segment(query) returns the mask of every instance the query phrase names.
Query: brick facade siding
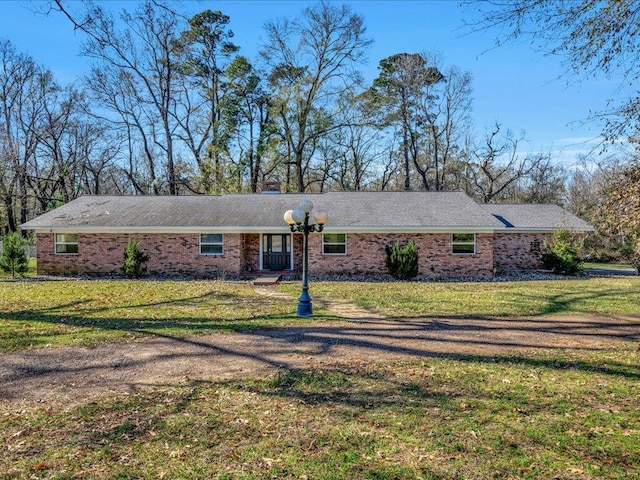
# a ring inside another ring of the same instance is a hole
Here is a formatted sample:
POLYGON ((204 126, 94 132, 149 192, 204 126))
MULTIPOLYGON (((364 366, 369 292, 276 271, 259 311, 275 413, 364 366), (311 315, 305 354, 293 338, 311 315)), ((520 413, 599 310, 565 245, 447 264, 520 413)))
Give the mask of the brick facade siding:
POLYGON ((494 233, 494 259, 497 273, 512 270, 519 270, 540 268, 541 264, 541 254, 544 248, 545 242, 551 239, 552 234, 534 233, 494 233))
MULTIPOLYGON (((416 243, 419 256, 419 277, 436 279, 451 278, 490 278, 494 271, 539 267, 539 249, 547 235, 540 234, 486 233, 476 234, 476 255, 453 255, 452 250, 452 234, 347 234, 346 255, 324 255, 322 251, 322 235, 316 233, 309 236, 309 259, 310 275, 318 277, 345 276, 367 276, 378 277, 387 274, 385 246, 397 242, 404 244, 412 240, 416 243)), ((135 238, 150 258, 146 265, 149 275, 184 275, 196 277, 211 278, 228 275, 237 276, 260 270, 260 234, 224 234, 223 255, 199 255, 199 234, 78 234, 79 254, 59 255, 54 253, 54 233, 37 233, 38 273, 44 275, 119 274, 125 247, 129 239, 135 238)), ((294 255, 294 271, 301 272, 303 235, 294 233, 292 243, 294 255)))
POLYGON ((492 276, 493 268, 493 234, 477 234, 476 239, 476 255, 452 255, 452 234, 347 234, 346 255, 322 255, 322 235, 314 235, 310 236, 310 268, 315 276, 325 276, 346 274, 379 276, 387 273, 385 246, 398 242, 405 244, 413 240, 417 246, 419 261, 419 277, 432 279, 463 277, 488 278, 492 276))
POLYGON ((186 275, 198 277, 213 278, 228 274, 237 275, 244 260, 242 234, 225 234, 223 241, 224 255, 199 255, 199 234, 78 234, 78 254, 55 254, 54 234, 38 233, 37 237, 38 257, 38 273, 44 275, 107 274, 118 274, 123 260, 124 250, 129 239, 138 239, 140 248, 149 256, 149 261, 145 263, 148 273, 152 275, 186 275))

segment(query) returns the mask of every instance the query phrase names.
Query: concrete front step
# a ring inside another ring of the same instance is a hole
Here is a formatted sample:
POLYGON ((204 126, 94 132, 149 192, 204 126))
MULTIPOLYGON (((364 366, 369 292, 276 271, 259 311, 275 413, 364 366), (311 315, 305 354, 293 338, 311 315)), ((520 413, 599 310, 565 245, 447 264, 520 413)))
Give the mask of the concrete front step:
POLYGON ((281 279, 282 275, 280 274, 262 274, 253 281, 254 285, 259 286, 267 286, 274 285, 281 279))

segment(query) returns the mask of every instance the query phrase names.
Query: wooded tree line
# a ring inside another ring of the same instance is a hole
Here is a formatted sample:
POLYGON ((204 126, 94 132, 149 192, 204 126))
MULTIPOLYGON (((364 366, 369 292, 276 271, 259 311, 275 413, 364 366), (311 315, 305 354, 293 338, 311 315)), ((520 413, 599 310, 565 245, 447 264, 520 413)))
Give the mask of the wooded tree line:
POLYGON ((379 75, 368 85, 359 73, 372 41, 367 35, 363 17, 348 6, 329 2, 313 5, 294 17, 267 22, 259 57, 251 61, 234 42, 230 18, 219 11, 207 10, 190 17, 176 10, 177 3, 146 0, 116 14, 95 3, 83 2, 81 11, 71 11, 66 2, 52 0, 51 14, 64 15, 85 37, 81 53, 92 62, 89 75, 72 85, 61 85, 46 66, 39 65, 28 55, 17 51, 8 38, 0 42, 0 224, 3 231, 15 231, 21 222, 83 194, 194 194, 259 191, 261 181, 278 179, 286 191, 369 190, 462 190, 481 202, 550 202, 562 204, 579 214, 590 203, 579 196, 592 194, 595 185, 611 173, 607 165, 602 165, 601 175, 567 172, 546 153, 521 155, 517 147, 522 138, 498 123, 478 133, 469 116, 472 106, 472 77, 461 66, 450 66, 430 52, 401 53, 379 60, 379 75))

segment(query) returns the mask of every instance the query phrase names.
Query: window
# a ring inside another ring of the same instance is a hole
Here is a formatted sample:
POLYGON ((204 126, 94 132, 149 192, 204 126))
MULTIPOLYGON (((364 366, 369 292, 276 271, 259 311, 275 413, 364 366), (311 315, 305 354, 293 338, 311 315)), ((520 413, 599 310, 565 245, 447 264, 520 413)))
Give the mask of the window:
POLYGON ((530 252, 536 255, 540 255, 542 251, 542 247, 540 239, 534 239, 530 244, 530 252))
POLYGON ((78 254, 78 239, 76 234, 64 233, 66 234, 55 234, 55 254, 78 254))
POLYGON ((476 234, 468 233, 470 234, 464 233, 466 234, 452 234, 452 254, 476 254, 476 234))
POLYGON ((328 255, 346 255, 346 234, 323 234, 323 254, 328 255))
POLYGON ((223 255, 223 234, 200 234, 200 255, 223 255))

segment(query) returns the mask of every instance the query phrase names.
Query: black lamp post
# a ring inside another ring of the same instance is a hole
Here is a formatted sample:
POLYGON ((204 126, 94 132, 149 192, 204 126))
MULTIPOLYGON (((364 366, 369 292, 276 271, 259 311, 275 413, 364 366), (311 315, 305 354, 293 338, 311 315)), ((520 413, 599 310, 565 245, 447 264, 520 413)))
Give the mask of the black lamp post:
POLYGON ((303 265, 302 290, 297 309, 297 315, 300 317, 307 317, 313 315, 312 306, 312 301, 308 291, 308 239, 309 233, 322 231, 328 218, 327 212, 320 210, 314 214, 315 224, 310 224, 309 221, 310 214, 313 208, 313 203, 306 199, 301 201, 299 207, 293 210, 288 210, 284 215, 284 219, 289 225, 292 233, 298 232, 303 233, 303 265))

